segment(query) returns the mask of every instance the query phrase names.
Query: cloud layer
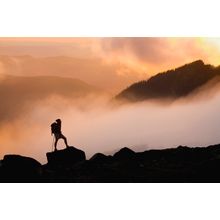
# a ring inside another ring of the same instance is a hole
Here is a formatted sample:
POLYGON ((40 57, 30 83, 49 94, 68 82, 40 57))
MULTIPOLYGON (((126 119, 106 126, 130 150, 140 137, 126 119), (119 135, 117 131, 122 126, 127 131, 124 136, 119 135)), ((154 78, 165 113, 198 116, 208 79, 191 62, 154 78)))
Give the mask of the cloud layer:
MULTIPOLYGON (((89 108, 83 109, 78 108, 67 99, 48 99, 44 101, 36 103, 32 106, 32 110, 22 117, 19 117, 5 124, 0 130, 1 138, 0 142, 1 150, 1 158, 4 154, 15 153, 31 156, 45 163, 46 161, 45 153, 52 149, 52 137, 50 134, 50 124, 57 118, 63 119, 63 132, 68 138, 69 144, 82 149, 86 152, 87 158, 91 157, 94 153, 99 152, 110 154, 121 148, 126 146, 138 151, 142 151, 148 149, 175 147, 180 145, 195 146, 204 146, 219 143, 220 139, 219 133, 220 127, 219 107, 220 105, 220 93, 216 95, 199 101, 197 96, 193 101, 185 99, 171 104, 156 102, 146 102, 130 105, 125 105, 117 108, 110 106, 103 100, 94 100, 89 108)), ((58 145, 59 149, 64 148, 64 144, 61 139, 58 145)))

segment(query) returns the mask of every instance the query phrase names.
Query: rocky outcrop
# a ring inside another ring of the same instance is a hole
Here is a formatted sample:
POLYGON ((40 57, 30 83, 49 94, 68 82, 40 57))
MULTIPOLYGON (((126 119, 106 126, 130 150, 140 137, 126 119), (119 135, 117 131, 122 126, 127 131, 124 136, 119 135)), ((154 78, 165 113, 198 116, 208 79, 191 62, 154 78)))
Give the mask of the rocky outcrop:
POLYGON ((56 166, 72 165, 78 162, 82 161, 86 159, 85 152, 76 148, 71 146, 65 149, 53 152, 50 152, 46 154, 48 162, 49 165, 56 166))
POLYGON ((36 182, 40 181, 41 171, 41 165, 39 162, 32 158, 18 155, 5 155, 2 161, 1 162, 1 166, 0 173, 4 182, 36 182))
POLYGON ((120 160, 125 160, 130 159, 135 157, 136 153, 132 150, 126 147, 123 148, 114 154, 114 158, 120 160))
POLYGON ((5 182, 87 182, 85 183, 99 182, 155 182, 220 182, 220 145, 213 145, 215 146, 190 148, 185 146, 161 150, 149 150, 137 153, 128 148, 123 148, 117 152, 113 156, 100 153, 96 154, 88 160, 86 160, 85 153, 82 151, 73 147, 55 152, 47 153, 48 164, 42 165, 32 158, 23 157, 18 155, 6 155, 0 164, 0 181, 5 182))
POLYGON ((108 155, 110 156, 107 156, 101 153, 96 153, 96 154, 92 156, 89 160, 90 163, 104 163, 112 159, 112 156, 108 155))

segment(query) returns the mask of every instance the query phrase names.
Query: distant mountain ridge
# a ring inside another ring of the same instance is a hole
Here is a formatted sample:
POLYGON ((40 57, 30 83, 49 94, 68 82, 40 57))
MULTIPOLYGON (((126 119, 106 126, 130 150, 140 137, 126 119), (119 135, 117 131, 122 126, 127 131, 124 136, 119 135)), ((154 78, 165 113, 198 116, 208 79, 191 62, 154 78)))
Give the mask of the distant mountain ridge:
POLYGON ((69 96, 80 96, 86 94, 84 93, 96 92, 100 89, 92 85, 90 85, 81 80, 74 78, 67 77, 51 76, 18 76, 6 75, 4 76, 3 76, 0 82, 1 87, 0 88, 0 94, 2 93, 6 93, 10 91, 10 93, 16 93, 12 95, 14 95, 19 94, 24 96, 31 93, 34 97, 35 95, 39 96, 41 94, 46 95, 51 94, 55 94, 69 96))
POLYGON ((101 57, 74 56, 59 56, 55 53, 49 56, 43 55, 45 56, 18 55, 1 55, 4 51, 0 51, 0 74, 7 74, 17 76, 17 75, 30 76, 38 76, 42 75, 67 77, 76 78, 88 83, 89 84, 97 86, 105 90, 115 94, 122 90, 126 86, 138 80, 139 80, 138 74, 132 70, 128 71, 127 74, 118 74, 118 70, 127 65, 118 62, 114 63, 104 62, 101 57))
MULTIPOLYGON (((186 96, 195 90, 204 85, 209 81, 220 75, 220 66, 216 67, 208 64, 204 64, 203 60, 198 60, 191 63, 187 64, 175 69, 160 73, 156 75, 145 81, 141 81, 133 84, 124 90, 116 96, 116 99, 120 100, 124 99, 130 101, 140 101, 149 99, 168 98, 172 98, 174 99, 186 96)), ((220 81, 220 77, 218 80, 220 81)))
POLYGON ((102 94, 102 90, 94 86, 88 84, 78 79, 70 78, 66 77, 50 76, 20 76, 2 75, 0 79, 0 98, 1 102, 0 115, 0 120, 18 116, 18 114, 24 114, 24 112, 31 103, 38 101, 44 100, 52 96, 58 96, 62 98, 67 98, 73 100, 80 98, 84 98, 91 95, 96 94, 102 94))

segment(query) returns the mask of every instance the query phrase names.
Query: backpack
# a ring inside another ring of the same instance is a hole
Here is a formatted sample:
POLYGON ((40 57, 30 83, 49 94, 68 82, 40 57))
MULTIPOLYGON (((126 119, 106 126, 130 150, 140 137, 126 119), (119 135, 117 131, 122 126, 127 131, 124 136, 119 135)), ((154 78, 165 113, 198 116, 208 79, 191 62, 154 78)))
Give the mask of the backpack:
POLYGON ((51 124, 51 133, 53 134, 57 133, 57 127, 58 129, 57 124, 57 122, 56 124, 55 122, 51 124))

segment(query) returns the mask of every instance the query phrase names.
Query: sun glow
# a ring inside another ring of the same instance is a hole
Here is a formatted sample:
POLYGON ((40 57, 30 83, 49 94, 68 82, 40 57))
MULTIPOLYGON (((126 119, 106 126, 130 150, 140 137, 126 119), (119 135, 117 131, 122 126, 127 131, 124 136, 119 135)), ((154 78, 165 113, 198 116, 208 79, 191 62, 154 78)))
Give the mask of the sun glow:
POLYGON ((220 51, 220 38, 203 38, 203 40, 209 43, 215 45, 220 51))
POLYGON ((207 61, 211 64, 215 65, 216 66, 220 65, 220 38, 198 38, 198 40, 197 40, 201 48, 207 55, 207 61))

